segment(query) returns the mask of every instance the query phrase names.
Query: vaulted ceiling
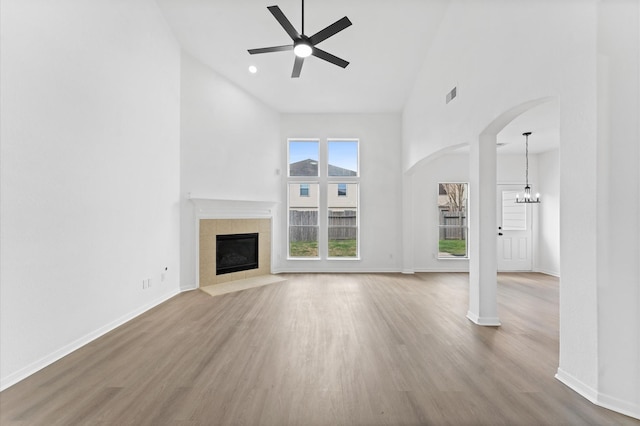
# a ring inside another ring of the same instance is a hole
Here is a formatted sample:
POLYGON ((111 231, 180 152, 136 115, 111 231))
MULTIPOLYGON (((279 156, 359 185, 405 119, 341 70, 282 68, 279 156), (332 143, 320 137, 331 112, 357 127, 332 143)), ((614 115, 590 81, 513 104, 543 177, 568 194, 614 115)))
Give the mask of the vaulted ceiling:
POLYGON ((305 34, 312 35, 346 15, 354 24, 317 46, 351 63, 344 69, 314 57, 306 58, 300 78, 291 79, 295 53, 289 51, 255 55, 249 55, 248 49, 291 44, 291 39, 268 10, 267 6, 278 5, 297 30, 301 31, 302 9, 301 0, 156 0, 184 50, 226 78, 280 112, 303 113, 385 112, 401 110, 411 90, 431 42, 437 31, 448 4, 447 0, 305 0, 305 34), (255 75, 248 72, 250 64, 259 69, 255 75))
MULTIPOLYGON (((323 42, 317 46, 351 63, 344 69, 314 57, 306 58, 300 78, 291 78, 295 55, 292 51, 250 55, 248 49, 291 44, 291 39, 267 8, 277 4, 297 30, 301 32, 302 0, 156 0, 184 51, 277 111, 285 113, 351 113, 400 112, 404 106, 448 7, 449 0, 305 0, 305 34, 312 35, 345 16, 354 24, 323 42), (248 71, 250 65, 257 67, 258 72, 253 74, 248 71)), ((500 153, 524 153, 523 131, 534 131, 529 145, 532 153, 545 151, 558 146, 558 104, 550 103, 539 107, 518 118, 499 135, 500 153)))

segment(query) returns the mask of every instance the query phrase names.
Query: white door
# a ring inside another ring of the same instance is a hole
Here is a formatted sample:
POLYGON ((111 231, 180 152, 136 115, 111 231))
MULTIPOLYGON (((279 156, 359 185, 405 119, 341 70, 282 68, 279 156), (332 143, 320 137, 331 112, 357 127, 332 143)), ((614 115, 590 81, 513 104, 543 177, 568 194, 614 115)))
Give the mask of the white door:
POLYGON ((532 244, 531 215, 532 209, 531 204, 515 203, 516 195, 523 192, 522 186, 508 185, 498 185, 498 231, 497 252, 498 260, 497 265, 498 271, 532 271, 532 244))

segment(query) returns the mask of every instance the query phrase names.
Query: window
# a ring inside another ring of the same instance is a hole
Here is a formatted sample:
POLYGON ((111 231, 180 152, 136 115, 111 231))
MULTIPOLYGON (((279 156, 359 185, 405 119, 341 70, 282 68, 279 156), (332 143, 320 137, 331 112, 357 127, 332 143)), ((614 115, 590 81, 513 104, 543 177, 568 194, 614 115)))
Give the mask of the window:
POLYGON ((468 183, 440 183, 438 187, 439 233, 438 259, 453 259, 468 258, 468 254, 467 237, 468 233, 467 208, 467 203, 468 183))
POLYGON ((527 210, 526 208, 527 204, 515 202, 518 192, 516 191, 502 191, 502 230, 527 230, 527 210))
POLYGON ((311 184, 289 184, 289 256, 297 258, 317 258, 319 255, 318 247, 319 235, 319 183, 311 184), (302 186, 307 186, 307 195, 302 196, 302 186))
POLYGON ((327 235, 328 253, 328 258, 357 258, 359 254, 358 245, 358 209, 359 199, 358 192, 359 182, 358 178, 359 154, 359 142, 354 140, 328 140, 327 145, 328 163, 327 167, 328 181, 328 190, 327 221, 328 231, 327 235))
POLYGON ((344 176, 354 177, 358 176, 359 151, 358 146, 358 141, 349 140, 343 141, 334 140, 328 142, 328 176, 333 177, 346 177, 344 176))
POLYGON ((310 141, 304 140, 306 141, 289 141, 289 177, 315 177, 319 176, 319 141, 315 140, 310 141))
POLYGON ((328 256, 331 258, 340 258, 357 257, 358 253, 357 240, 358 242, 358 197, 357 193, 358 183, 329 183, 329 193, 337 195, 334 197, 330 197, 328 208, 328 256), (341 195, 340 187, 344 187, 344 195, 341 195))
POLYGON ((357 259, 359 255, 359 208, 359 142, 352 139, 323 141, 315 140, 289 139, 288 144, 288 165, 289 169, 288 186, 288 216, 289 257, 296 259, 357 259))

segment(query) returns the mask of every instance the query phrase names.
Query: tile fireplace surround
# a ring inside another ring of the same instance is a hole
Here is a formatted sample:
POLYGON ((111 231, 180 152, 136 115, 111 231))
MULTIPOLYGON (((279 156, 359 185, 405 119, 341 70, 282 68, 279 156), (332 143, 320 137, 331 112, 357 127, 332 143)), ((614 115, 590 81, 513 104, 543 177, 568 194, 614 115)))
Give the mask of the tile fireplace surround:
POLYGON ((198 281, 198 287, 219 284, 264 275, 271 274, 272 228, 273 213, 276 203, 268 202, 239 201, 198 198, 190 198, 196 207, 195 215, 196 235, 196 265, 198 281), (259 243, 259 268, 255 269, 219 275, 216 275, 216 235, 237 234, 243 233, 259 233, 259 243))
POLYGON ((270 274, 271 230, 271 219, 200 219, 199 242, 199 285, 204 286, 229 282, 257 276, 270 274), (246 233, 258 233, 258 262, 259 268, 224 274, 216 275, 216 235, 237 234, 244 234, 246 233))

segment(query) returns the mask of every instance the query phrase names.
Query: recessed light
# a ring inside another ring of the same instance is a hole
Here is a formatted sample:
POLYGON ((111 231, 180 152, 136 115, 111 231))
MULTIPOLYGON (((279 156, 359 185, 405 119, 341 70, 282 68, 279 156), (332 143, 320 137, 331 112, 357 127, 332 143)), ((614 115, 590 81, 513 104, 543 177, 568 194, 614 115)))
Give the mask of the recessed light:
POLYGON ((250 73, 255 74, 257 73, 257 67, 253 65, 250 65, 248 69, 250 73))

